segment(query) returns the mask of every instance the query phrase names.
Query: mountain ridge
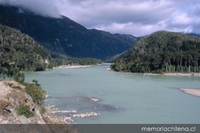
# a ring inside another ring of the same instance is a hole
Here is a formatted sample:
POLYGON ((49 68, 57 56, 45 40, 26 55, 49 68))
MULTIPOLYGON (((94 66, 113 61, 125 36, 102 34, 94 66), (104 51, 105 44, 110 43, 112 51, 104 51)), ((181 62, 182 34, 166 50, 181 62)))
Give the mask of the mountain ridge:
POLYGON ((5 6, 0 5, 0 23, 18 29, 22 32, 27 34, 32 37, 37 41, 43 46, 50 51, 52 55, 56 57, 61 55, 73 57, 89 57, 98 58, 102 59, 108 57, 113 56, 122 52, 123 52, 132 46, 137 41, 136 37, 129 35, 112 34, 108 32, 101 31, 94 29, 88 29, 67 17, 63 16, 61 18, 57 18, 43 17, 26 11, 23 13, 19 13, 19 7, 5 6))

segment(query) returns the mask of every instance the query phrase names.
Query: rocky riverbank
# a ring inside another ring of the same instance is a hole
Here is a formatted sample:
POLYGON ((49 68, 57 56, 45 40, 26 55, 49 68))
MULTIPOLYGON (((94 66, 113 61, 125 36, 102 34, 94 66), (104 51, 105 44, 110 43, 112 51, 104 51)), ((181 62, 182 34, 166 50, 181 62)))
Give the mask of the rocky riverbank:
MULTIPOLYGON (((61 124, 65 123, 63 124, 76 124, 76 122, 71 118, 73 117, 62 116, 58 116, 57 113, 70 113, 70 111, 62 111, 57 108, 56 109, 54 105, 50 106, 49 106, 45 108, 46 110, 45 114, 43 115, 45 119, 45 120, 49 121, 46 123, 50 124, 54 124, 57 123, 61 124)), ((76 111, 74 112, 73 110, 72 112, 76 113, 76 111)))
POLYGON ((0 132, 18 133, 25 132, 33 133, 37 132, 48 133, 61 132, 76 133, 80 133, 72 126, 68 124, 71 124, 75 122, 71 119, 66 118, 68 117, 58 117, 53 113, 52 112, 51 108, 42 109, 42 108, 34 103, 32 98, 26 92, 25 86, 22 85, 14 81, 0 81, 0 132), (20 115, 23 111, 24 115, 20 115), (28 109, 28 111, 26 110, 24 109, 28 109))
MULTIPOLYGON (((27 94, 25 86, 22 85, 17 82, 13 81, 0 81, 0 124, 76 124, 76 122, 72 119, 75 117, 79 117, 83 118, 88 117, 92 117, 100 115, 99 113, 93 112, 89 112, 81 113, 75 110, 61 110, 53 105, 52 106, 42 107, 39 106, 34 103, 33 100, 30 95, 27 94), (33 115, 29 116, 26 116, 19 113, 19 110, 20 106, 28 108, 28 112, 24 114, 29 113, 33 115)), ((92 101, 90 102, 98 102, 99 100, 98 98, 94 98, 92 97, 87 99, 92 101)))
POLYGON ((55 119, 58 119, 63 121, 69 124, 78 124, 72 119, 75 117, 83 118, 88 117, 94 117, 100 115, 100 113, 93 112, 79 113, 77 112, 79 111, 73 110, 60 110, 60 109, 55 107, 55 105, 51 105, 51 106, 46 107, 47 113, 48 111, 47 115, 48 114, 47 116, 52 116, 47 118, 52 119, 53 117, 55 122, 55 119), (58 116, 60 115, 57 114, 66 114, 64 115, 58 116), (66 115, 67 113, 67 117, 66 115))
POLYGON ((16 82, 12 81, 0 81, 0 123, 3 124, 45 124, 45 122, 39 110, 39 107, 35 105, 32 99, 26 92, 25 87, 16 82), (19 112, 20 106, 23 106, 28 108, 34 115, 30 117, 29 118, 23 115, 19 115, 19 112))
POLYGON ((58 117, 52 112, 51 108, 46 108, 45 111, 42 111, 41 107, 40 107, 33 102, 33 100, 26 92, 25 86, 22 85, 14 81, 0 81, 0 124, 70 124, 75 122, 73 120, 68 118, 58 117), (28 107, 28 108, 33 115, 34 116, 28 117, 24 116, 26 115, 21 115, 19 114, 19 110, 20 106, 28 107))

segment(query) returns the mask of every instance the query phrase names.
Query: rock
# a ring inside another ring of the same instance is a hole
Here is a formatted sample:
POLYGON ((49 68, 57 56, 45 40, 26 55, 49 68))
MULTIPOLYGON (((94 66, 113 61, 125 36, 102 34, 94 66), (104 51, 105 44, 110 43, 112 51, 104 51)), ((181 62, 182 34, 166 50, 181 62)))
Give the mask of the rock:
POLYGON ((0 115, 0 124, 3 120, 3 116, 0 115))
POLYGON ((4 101, 5 100, 0 100, 0 110, 3 110, 9 105, 8 102, 4 101))
POLYGON ((16 122, 16 121, 15 117, 11 116, 10 116, 5 119, 7 119, 9 124, 15 124, 16 122))
POLYGON ((22 85, 17 82, 13 81, 8 81, 7 84, 8 85, 12 88, 14 89, 18 89, 23 91, 26 92, 25 86, 22 85))
POLYGON ((38 122, 36 123, 41 124, 46 124, 46 122, 44 121, 42 116, 39 110, 38 111, 36 108, 35 113, 37 117, 38 122))
POLYGON ((70 117, 66 117, 66 116, 63 118, 65 122, 66 121, 69 123, 67 124, 75 123, 75 121, 70 117))
POLYGON ((86 117, 90 117, 100 115, 100 113, 91 112, 87 113, 83 113, 71 115, 74 117, 79 117, 83 118, 86 117))
POLYGON ((100 100, 101 99, 91 97, 90 100, 94 102, 99 102, 100 100))
POLYGON ((8 113, 12 113, 12 110, 11 105, 10 107, 9 105, 5 107, 4 110, 5 111, 10 112, 8 113))
POLYGON ((6 118, 8 119, 6 120, 10 121, 14 120, 14 117, 10 116, 6 118))
POLYGON ((28 123, 28 119, 23 115, 22 115, 18 117, 18 119, 21 123, 22 124, 27 124, 28 123))
POLYGON ((4 115, 3 116, 6 114, 2 113, 6 111, 7 113, 6 107, 10 106, 9 105, 8 102, 7 102, 4 100, 0 100, 0 115, 4 115))
POLYGON ((29 123, 35 124, 37 119, 35 117, 32 117, 28 118, 29 123))

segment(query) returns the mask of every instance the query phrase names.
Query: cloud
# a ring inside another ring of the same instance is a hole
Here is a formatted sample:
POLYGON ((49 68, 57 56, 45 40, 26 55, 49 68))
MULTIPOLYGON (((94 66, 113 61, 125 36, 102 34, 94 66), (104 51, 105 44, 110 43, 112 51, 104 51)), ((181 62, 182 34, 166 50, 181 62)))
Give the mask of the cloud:
POLYGON ((37 14, 40 14, 44 16, 60 17, 60 13, 61 14, 68 17, 77 22, 90 29, 94 28, 107 31, 114 33, 131 34, 137 36, 141 36, 146 35, 159 30, 166 30, 178 32, 191 32, 200 33, 200 4, 199 0, 0 0, 0 3, 5 3, 11 5, 17 5, 30 10, 37 14))
POLYGON ((57 18, 61 17, 60 13, 56 6, 55 5, 55 1, 51 0, 0 0, 0 4, 13 6, 17 6, 22 8, 26 10, 28 10, 36 14, 41 15, 47 17, 52 17, 57 18))
POLYGON ((180 1, 168 0, 116 0, 59 0, 57 3, 61 13, 78 22, 82 24, 88 28, 94 28, 107 31, 114 33, 132 34, 133 35, 139 36, 148 34, 158 30, 167 30, 179 32, 186 31, 191 32, 195 32, 200 33, 199 26, 198 24, 200 19, 200 4, 198 0, 178 0, 180 1))
POLYGON ((134 2, 126 0, 126 1, 119 0, 113 1, 109 0, 105 1, 96 1, 86 0, 77 4, 77 2, 66 1, 63 3, 58 3, 58 6, 62 8, 61 13, 66 14, 71 18, 76 20, 87 24, 89 22, 93 19, 93 21, 94 25, 95 25, 100 22, 100 24, 116 22, 121 23, 133 22, 148 23, 152 23, 157 22, 160 18, 161 17, 166 16, 167 13, 170 13, 171 9, 170 8, 170 2, 161 2, 159 1, 155 3, 155 2, 144 1, 140 2, 134 1, 134 2), (164 9, 162 8, 167 8, 166 10, 162 11, 164 9), (155 12, 157 12, 157 15, 154 15, 155 12), (65 8, 69 9, 67 10, 63 9, 65 8), (156 11, 161 10, 158 12, 156 11))
POLYGON ((110 31, 111 33, 115 33, 130 34, 136 36, 143 36, 149 34, 151 34, 153 29, 154 31, 163 30, 167 30, 166 27, 166 22, 164 21, 159 21, 158 23, 152 24, 146 24, 130 22, 126 23, 113 23, 109 25, 100 25, 96 27, 97 29, 106 31, 110 31))

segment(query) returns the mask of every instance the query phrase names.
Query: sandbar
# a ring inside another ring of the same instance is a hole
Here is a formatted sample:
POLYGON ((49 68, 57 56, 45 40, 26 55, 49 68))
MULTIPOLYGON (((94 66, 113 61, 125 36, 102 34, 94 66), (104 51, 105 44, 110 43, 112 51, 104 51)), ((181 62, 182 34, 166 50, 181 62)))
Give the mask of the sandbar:
POLYGON ((164 73, 164 75, 175 76, 200 76, 200 73, 164 73))
POLYGON ((90 100, 94 102, 99 102, 100 100, 101 99, 91 97, 90 100))
POLYGON ((69 68, 73 69, 74 68, 83 68, 92 67, 89 65, 62 65, 64 66, 53 67, 56 68, 61 68, 59 69, 69 68))
POLYGON ((200 89, 192 89, 182 88, 180 89, 186 93, 200 97, 200 89))
POLYGON ((160 74, 156 73, 143 73, 143 75, 160 75, 173 76, 200 76, 200 73, 164 73, 160 74))

